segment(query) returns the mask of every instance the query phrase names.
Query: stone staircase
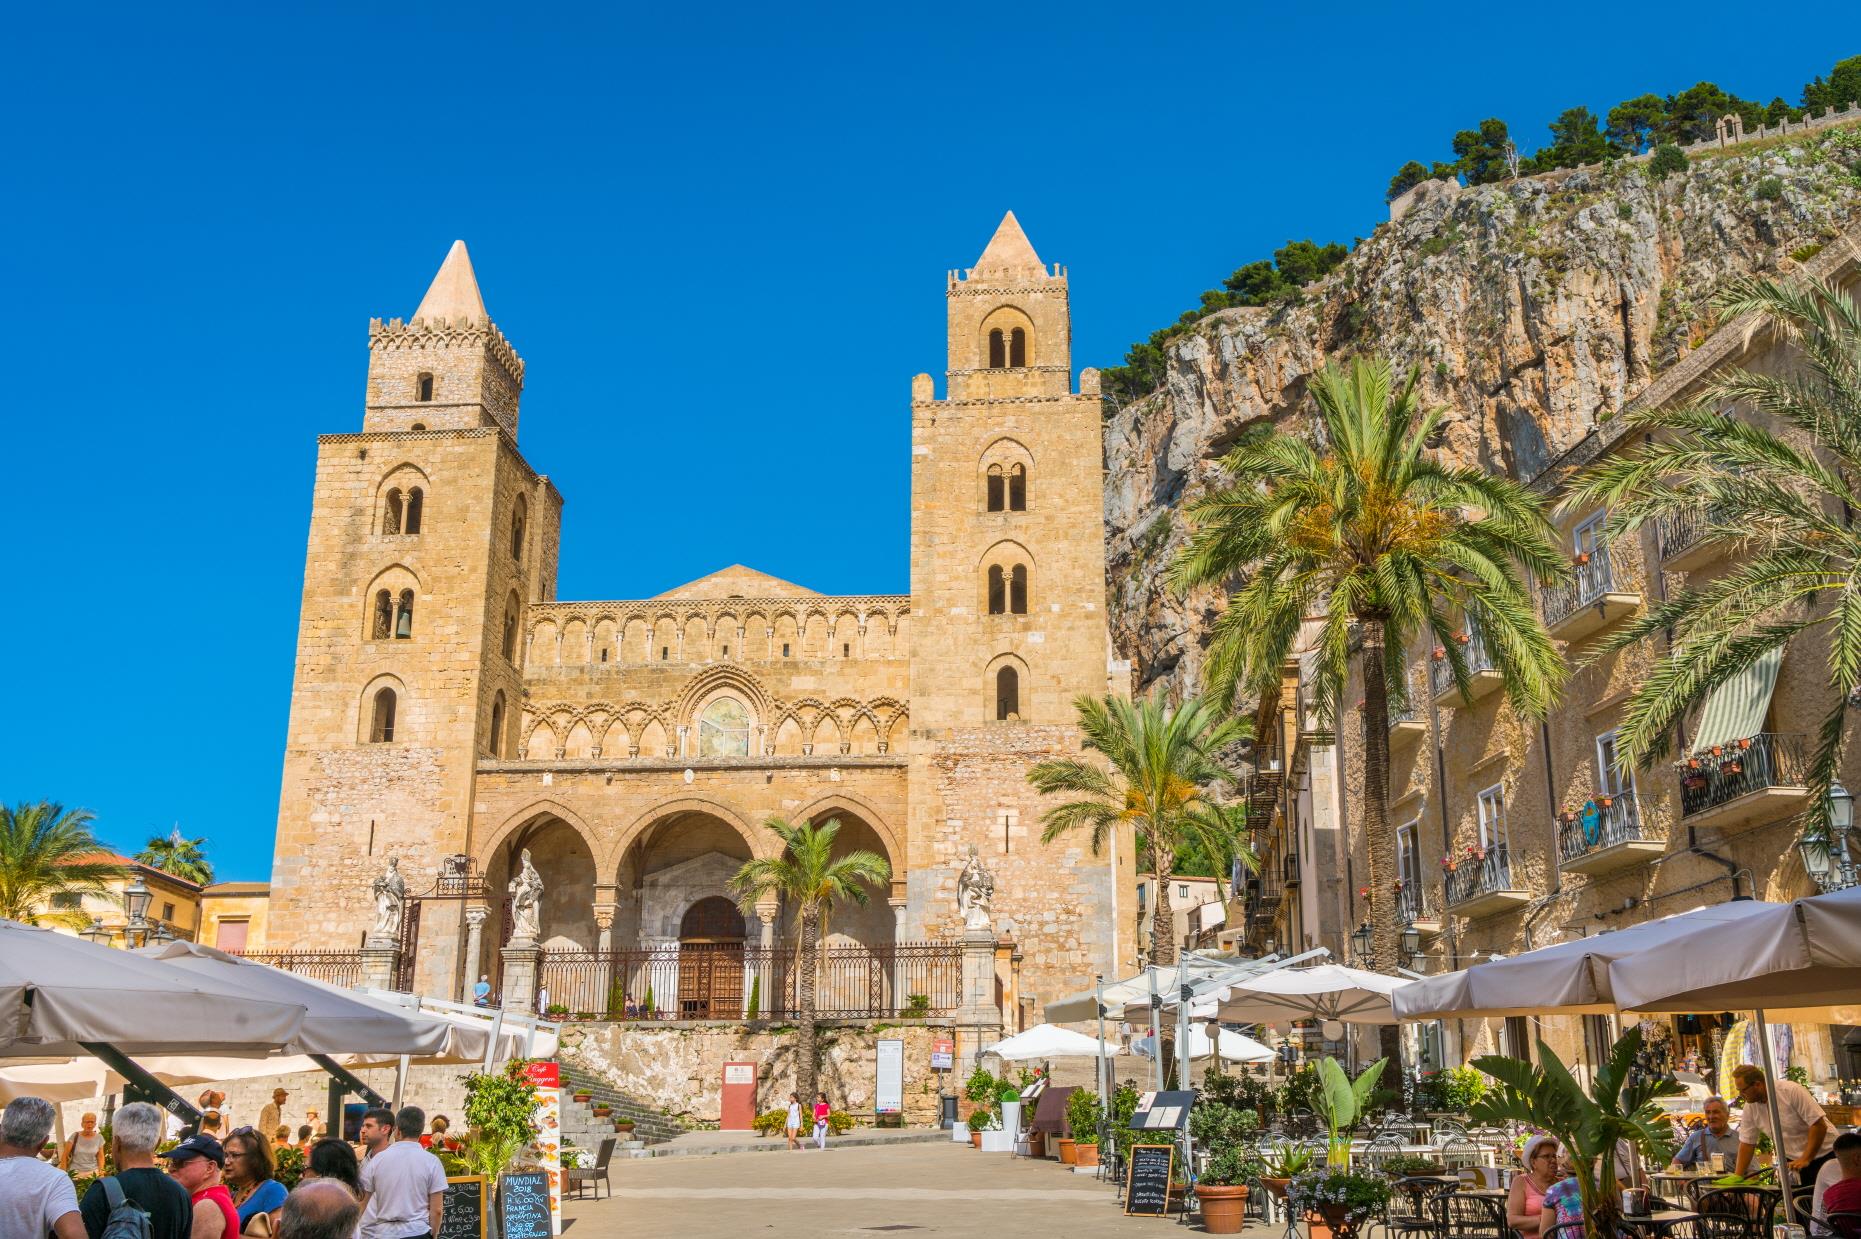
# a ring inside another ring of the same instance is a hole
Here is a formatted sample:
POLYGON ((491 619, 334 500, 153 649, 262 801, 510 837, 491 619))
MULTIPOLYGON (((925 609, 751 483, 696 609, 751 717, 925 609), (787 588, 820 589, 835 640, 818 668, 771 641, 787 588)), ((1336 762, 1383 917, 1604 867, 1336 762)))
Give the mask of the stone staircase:
POLYGON ((619 1091, 592 1074, 563 1063, 561 1071, 563 1096, 561 1124, 564 1135, 577 1146, 597 1151, 603 1139, 616 1135, 615 1120, 630 1119, 636 1124, 631 1138, 649 1145, 667 1142, 685 1130, 677 1120, 619 1091), (606 1118, 595 1117, 592 1106, 604 1102, 613 1112, 606 1118), (591 1093, 590 1102, 576 1102, 573 1095, 576 1091, 591 1093))

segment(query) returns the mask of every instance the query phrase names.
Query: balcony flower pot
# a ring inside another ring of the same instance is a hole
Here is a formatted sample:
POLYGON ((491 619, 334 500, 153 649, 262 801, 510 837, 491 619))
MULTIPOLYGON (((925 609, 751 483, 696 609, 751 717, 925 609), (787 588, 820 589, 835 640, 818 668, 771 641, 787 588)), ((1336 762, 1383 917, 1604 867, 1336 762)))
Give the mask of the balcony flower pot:
POLYGON ((1250 1190, 1245 1184, 1229 1185, 1213 1185, 1198 1183, 1195 1193, 1200 1204, 1205 1231, 1216 1234, 1237 1234, 1244 1226, 1246 1205, 1250 1190))
POLYGON ((1058 1143, 1059 1161, 1064 1165, 1076 1165, 1076 1141, 1068 1137, 1060 1137, 1058 1143))
POLYGON ((607 1104, 597 1104, 592 1107, 592 1111, 595 1117, 602 1118, 608 1117, 611 1113, 611 1106, 607 1104))
POLYGON ((1591 555, 1587 552, 1580 552, 1573 556, 1573 562, 1579 566, 1587 565, 1591 559, 1591 555))
POLYGON ((1710 752, 1713 757, 1717 758, 1723 755, 1724 749, 1722 745, 1716 744, 1710 747, 1710 752))
POLYGON ((615 1119, 614 1126, 615 1130, 618 1134, 625 1135, 630 1135, 636 1129, 636 1124, 634 1120, 626 1118, 615 1119))
POLYGON ((1598 802, 1601 808, 1606 809, 1612 808, 1614 803, 1614 798, 1611 796, 1600 797, 1598 802))
POLYGON ((1742 772, 1742 762, 1734 757, 1721 762, 1720 771, 1722 775, 1736 775, 1742 772))
POLYGON ((572 1095, 575 1102, 586 1104, 592 1099, 592 1093, 587 1091, 576 1091, 572 1095))
POLYGON ((1736 742, 1739 750, 1748 750, 1752 743, 1751 739, 1749 737, 1740 739, 1736 742))
POLYGON ((1698 758, 1688 758, 1686 763, 1689 770, 1696 770, 1700 768, 1702 763, 1698 758))
POLYGON ((1094 1167, 1100 1164, 1098 1143, 1076 1143, 1076 1165, 1082 1167, 1094 1167))
POLYGON ((1444 647, 1438 646, 1434 648, 1432 656, 1437 661, 1445 660, 1446 655, 1446 651, 1444 647))

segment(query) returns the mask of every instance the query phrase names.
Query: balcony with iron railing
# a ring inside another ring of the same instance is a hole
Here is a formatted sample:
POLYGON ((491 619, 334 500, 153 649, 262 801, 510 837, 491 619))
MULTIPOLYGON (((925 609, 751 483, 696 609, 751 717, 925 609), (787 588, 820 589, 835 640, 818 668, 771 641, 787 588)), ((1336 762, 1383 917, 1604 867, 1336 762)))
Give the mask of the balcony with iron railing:
POLYGON ((1660 558, 1664 568, 1675 571, 1687 571, 1701 566, 1717 558, 1723 552, 1723 542, 1708 536, 1715 519, 1715 513, 1705 507, 1677 513, 1666 514, 1657 519, 1656 529, 1660 558))
POLYGON ((1496 913, 1528 902, 1531 894, 1514 886, 1507 843, 1500 841, 1485 849, 1459 858, 1444 877, 1444 897, 1448 909, 1459 915, 1473 917, 1496 913))
MULTIPOLYGON (((1476 634, 1461 634, 1457 640, 1466 666, 1469 681, 1466 700, 1469 704, 1484 697, 1501 686, 1502 679, 1482 639, 1476 634)), ((1431 661, 1430 675, 1432 691, 1438 697, 1456 690, 1452 665, 1444 647, 1438 649, 1431 661)))
POLYGON ((1579 553, 1573 564, 1572 578, 1566 583, 1544 589, 1542 604, 1546 626, 1552 636, 1562 640, 1577 640, 1625 617, 1641 605, 1641 594, 1623 589, 1613 570, 1609 546, 1599 543, 1593 551, 1579 553))
POLYGON ((1397 895, 1397 911, 1399 923, 1411 927, 1425 935, 1439 934, 1442 927, 1440 913, 1427 893, 1416 880, 1405 880, 1397 895))
POLYGON ((1690 825, 1736 828, 1774 819, 1801 809, 1807 799, 1808 755, 1804 734, 1765 732, 1697 753, 1680 763, 1682 818, 1690 825))
POLYGON ((1392 696, 1388 702, 1389 733, 1392 742, 1420 737, 1427 732, 1427 719, 1421 694, 1416 691, 1413 681, 1415 677, 1411 676, 1405 698, 1399 699, 1392 696))
POLYGON ((1580 808, 1565 811, 1560 817, 1558 835, 1560 868, 1566 872, 1596 876, 1642 864, 1666 851, 1664 831, 1645 817, 1634 791, 1615 792, 1603 791, 1588 798, 1580 808))

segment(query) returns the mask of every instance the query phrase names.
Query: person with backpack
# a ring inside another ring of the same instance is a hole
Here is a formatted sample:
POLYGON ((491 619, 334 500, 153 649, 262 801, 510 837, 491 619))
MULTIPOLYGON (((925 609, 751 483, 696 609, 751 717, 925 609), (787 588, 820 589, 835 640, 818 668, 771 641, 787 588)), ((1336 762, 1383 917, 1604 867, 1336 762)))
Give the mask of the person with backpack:
POLYGON ((138 1102, 123 1106, 113 1113, 111 1127, 111 1159, 116 1173, 91 1184, 79 1206, 87 1239, 190 1239, 193 1207, 187 1190, 156 1165, 154 1152, 165 1130, 165 1113, 151 1104, 138 1102), (108 1183, 114 1182, 130 1213, 129 1217, 113 1200, 108 1183))

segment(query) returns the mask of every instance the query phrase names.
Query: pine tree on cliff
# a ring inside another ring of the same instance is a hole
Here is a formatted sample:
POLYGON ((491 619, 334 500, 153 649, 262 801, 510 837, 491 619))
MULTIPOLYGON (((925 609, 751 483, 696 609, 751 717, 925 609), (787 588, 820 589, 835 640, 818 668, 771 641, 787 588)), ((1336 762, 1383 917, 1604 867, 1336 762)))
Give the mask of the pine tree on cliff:
POLYGON ((836 819, 816 827, 806 821, 792 825, 779 817, 769 817, 764 825, 783 841, 781 855, 747 860, 728 882, 746 914, 762 899, 780 899, 796 912, 798 919, 797 1013, 798 1030, 796 1086, 806 1105, 811 1103, 818 1086, 816 984, 820 944, 834 904, 848 899, 863 906, 868 902, 867 886, 887 883, 891 876, 888 861, 871 851, 856 850, 834 855, 834 843, 840 827, 836 819))
POLYGON ((1221 462, 1228 483, 1189 505, 1191 536, 1168 573, 1174 588, 1239 583, 1213 627, 1207 671, 1211 696, 1228 702, 1237 689, 1255 692, 1276 688, 1282 665, 1296 650, 1308 617, 1317 617, 1316 707, 1332 720, 1355 654, 1363 698, 1364 804, 1373 968, 1388 973, 1400 963, 1394 868, 1397 853, 1388 815, 1388 725, 1390 701, 1407 702, 1407 653, 1422 641, 1450 665, 1457 688, 1469 688, 1469 648, 1480 649, 1502 677, 1513 709, 1541 718, 1566 677, 1566 665, 1539 618, 1524 573, 1552 583, 1568 574, 1568 560, 1536 494, 1477 468, 1444 465, 1426 451, 1443 411, 1420 408, 1415 370, 1397 385, 1388 360, 1358 358, 1343 367, 1330 362, 1310 380, 1318 409, 1317 442, 1268 426, 1242 439, 1221 462))

